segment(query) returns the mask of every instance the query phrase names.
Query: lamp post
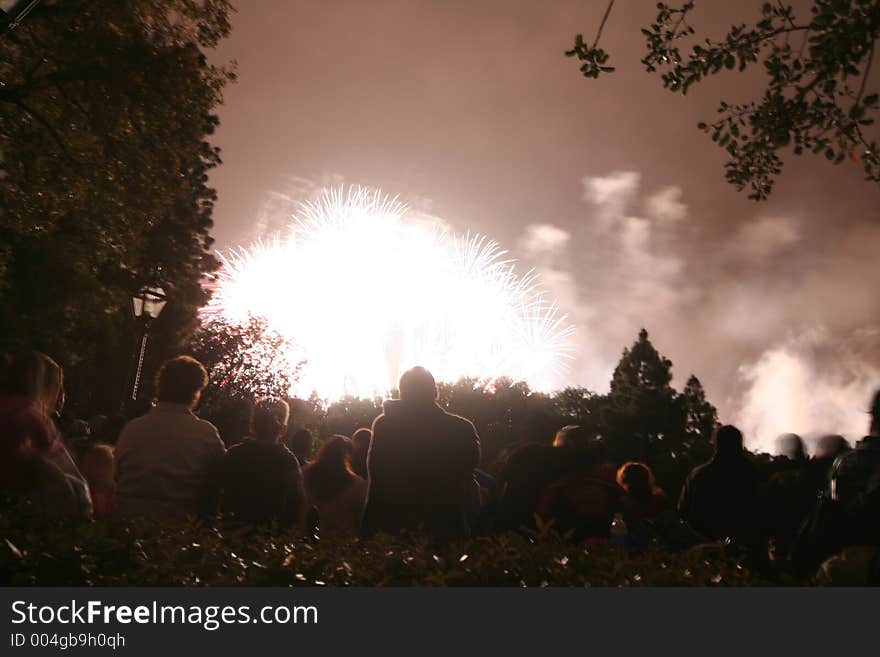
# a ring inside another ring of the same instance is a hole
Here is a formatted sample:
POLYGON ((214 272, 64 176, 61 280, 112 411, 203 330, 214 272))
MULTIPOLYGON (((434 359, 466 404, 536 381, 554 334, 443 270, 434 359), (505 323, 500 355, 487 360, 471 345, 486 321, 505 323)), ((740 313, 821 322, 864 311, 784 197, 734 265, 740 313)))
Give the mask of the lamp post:
POLYGON ((143 332, 136 364, 130 399, 135 402, 138 397, 138 391, 151 324, 161 313, 167 301, 167 297, 163 288, 156 285, 145 285, 131 298, 132 312, 135 318, 143 322, 143 332))
POLYGON ((0 0, 0 35, 16 27, 34 8, 38 4, 39 0, 0 0))

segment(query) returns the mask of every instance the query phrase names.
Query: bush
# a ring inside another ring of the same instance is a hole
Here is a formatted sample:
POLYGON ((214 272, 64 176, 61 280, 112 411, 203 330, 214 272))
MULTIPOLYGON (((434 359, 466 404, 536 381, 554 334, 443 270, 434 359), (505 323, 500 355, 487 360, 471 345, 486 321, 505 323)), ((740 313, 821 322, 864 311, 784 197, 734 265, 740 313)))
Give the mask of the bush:
POLYGON ((99 522, 84 524, 60 523, 24 517, 22 512, 4 513, 0 518, 0 584, 20 586, 423 586, 734 586, 799 584, 794 580, 757 574, 716 545, 677 554, 654 550, 625 559, 608 546, 570 545, 551 532, 529 536, 510 534, 478 538, 463 544, 437 547, 422 536, 380 537, 364 540, 339 540, 301 536, 275 528, 260 531, 211 527, 196 523, 173 526, 115 524, 99 522))

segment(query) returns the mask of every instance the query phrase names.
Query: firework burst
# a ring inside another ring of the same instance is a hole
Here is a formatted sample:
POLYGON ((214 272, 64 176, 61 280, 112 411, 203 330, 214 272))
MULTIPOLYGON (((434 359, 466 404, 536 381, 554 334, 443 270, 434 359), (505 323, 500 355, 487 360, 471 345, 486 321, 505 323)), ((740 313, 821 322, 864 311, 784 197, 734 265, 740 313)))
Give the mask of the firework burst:
POLYGON ((375 190, 340 187, 323 191, 316 200, 302 204, 284 235, 220 255, 222 266, 205 316, 235 323, 247 322, 250 317, 260 317, 299 349, 286 360, 292 362, 307 361, 292 392, 303 397, 315 391, 325 400, 347 395, 384 396, 395 386, 400 373, 416 363, 428 367, 439 380, 453 381, 465 375, 489 382, 503 376, 526 381, 538 389, 551 388, 570 355, 570 328, 564 315, 545 296, 534 273, 516 274, 514 262, 496 242, 479 235, 458 236, 438 222, 411 217, 406 205, 375 190))

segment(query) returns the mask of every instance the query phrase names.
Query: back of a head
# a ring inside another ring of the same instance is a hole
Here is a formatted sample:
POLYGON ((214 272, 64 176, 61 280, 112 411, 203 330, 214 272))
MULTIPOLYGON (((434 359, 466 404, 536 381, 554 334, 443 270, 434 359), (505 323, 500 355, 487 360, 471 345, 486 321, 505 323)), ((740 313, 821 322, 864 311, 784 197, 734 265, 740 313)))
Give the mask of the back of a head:
POLYGON ((655 487, 653 473, 647 465, 640 462, 630 461, 621 466, 617 473, 617 483, 630 494, 637 498, 644 498, 649 497, 653 494, 655 487))
POLYGON ((352 441, 347 437, 339 434, 329 437, 321 448, 313 462, 313 468, 318 468, 325 467, 333 470, 346 469, 350 460, 350 456, 352 451, 352 441))
POLYGON ((203 365, 197 360, 189 356, 178 356, 165 361, 160 367, 156 375, 155 383, 156 397, 157 401, 181 404, 192 406, 197 402, 202 391, 208 385, 208 374, 203 365))
POLYGON ((313 435, 306 429, 298 429, 289 436, 288 442, 288 446, 295 455, 301 459, 308 459, 311 454, 313 442, 313 435))
POLYGON ((354 449, 358 451, 368 451, 372 438, 372 432, 369 428, 361 427, 354 432, 351 440, 354 449))
POLYGON ((873 435, 880 436, 880 389, 878 389, 873 398, 870 411, 871 418, 869 432, 873 435))
POLYGON ((251 425, 254 437, 260 440, 274 442, 283 434, 286 429, 289 417, 289 405, 283 400, 275 398, 264 398, 258 400, 254 406, 251 419, 251 425))
POLYGON ((584 449, 590 446, 592 436, 586 429, 578 425, 567 425, 558 430, 553 443, 554 447, 560 447, 584 449))
POLYGON ((716 429, 713 435, 713 443, 717 454, 724 456, 731 456, 743 453, 743 437, 741 431, 733 425, 722 425, 716 429))
POLYGON ((835 434, 823 435, 818 439, 815 454, 815 458, 820 459, 828 459, 833 460, 839 455, 851 449, 850 445, 842 435, 835 434))
POLYGON ((401 400, 419 403, 427 403, 435 401, 438 395, 438 391, 434 377, 428 370, 420 366, 416 366, 404 372, 399 381, 399 392, 401 400))
POLYGON ((27 397, 40 406, 43 411, 48 413, 54 410, 63 384, 63 374, 60 366, 52 359, 43 353, 35 351, 27 351, 13 356, 8 359, 4 367, 2 384, 3 392, 7 394, 19 395, 27 397))
POLYGON ((781 455, 793 461, 803 461, 806 457, 806 453, 804 443, 802 439, 799 435, 792 433, 787 433, 779 436, 776 440, 776 452, 781 455))
POLYGON ((352 443, 348 437, 340 435, 333 435, 324 444, 319 451, 315 459, 304 470, 304 476, 311 493, 320 499, 327 499, 332 497, 352 481, 353 473, 351 467, 352 443))

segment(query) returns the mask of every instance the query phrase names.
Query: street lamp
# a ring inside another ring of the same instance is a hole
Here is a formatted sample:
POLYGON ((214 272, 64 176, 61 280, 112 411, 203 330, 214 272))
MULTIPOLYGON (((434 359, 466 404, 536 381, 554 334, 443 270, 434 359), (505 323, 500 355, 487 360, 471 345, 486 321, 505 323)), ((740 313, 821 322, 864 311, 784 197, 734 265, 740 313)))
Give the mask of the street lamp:
POLYGON ((0 35, 16 27, 34 8, 38 4, 39 0, 0 0, 0 35))
POLYGON ((167 301, 167 297, 163 288, 156 285, 145 285, 131 297, 132 310, 134 317, 143 322, 143 333, 136 365, 131 394, 131 401, 137 401, 138 391, 149 334, 151 324, 161 313, 167 301))

